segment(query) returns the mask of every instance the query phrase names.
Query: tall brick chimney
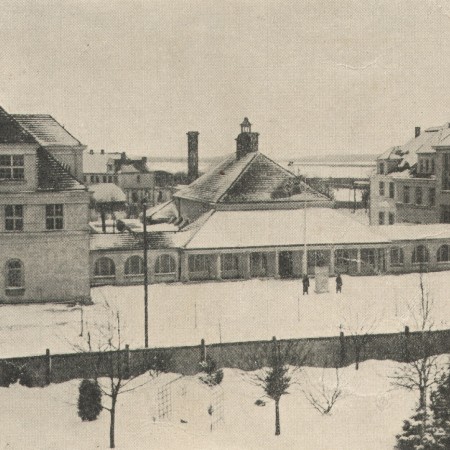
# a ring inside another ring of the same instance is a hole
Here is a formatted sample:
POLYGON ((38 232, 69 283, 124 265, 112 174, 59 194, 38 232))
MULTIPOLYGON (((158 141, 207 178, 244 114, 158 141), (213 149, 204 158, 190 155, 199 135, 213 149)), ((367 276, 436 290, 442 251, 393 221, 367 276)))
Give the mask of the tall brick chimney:
POLYGON ((251 124, 246 116, 241 124, 241 132, 236 139, 237 145, 236 154, 236 158, 239 159, 251 152, 258 152, 258 139, 259 133, 251 132, 251 124))
POLYGON ((421 132, 421 128, 418 126, 416 126, 415 129, 415 137, 416 139, 419 135, 420 137, 421 132))
POLYGON ((199 132, 195 131, 187 131, 188 141, 188 180, 190 184, 197 179, 199 174, 198 173, 198 138, 199 132))

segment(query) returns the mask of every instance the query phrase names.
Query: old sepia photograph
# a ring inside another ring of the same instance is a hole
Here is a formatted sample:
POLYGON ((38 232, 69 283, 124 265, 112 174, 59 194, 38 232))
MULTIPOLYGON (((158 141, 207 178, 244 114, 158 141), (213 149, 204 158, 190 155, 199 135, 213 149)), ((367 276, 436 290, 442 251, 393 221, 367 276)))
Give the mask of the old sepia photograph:
POLYGON ((80 450, 116 448, 123 450, 450 450, 450 0, 2 0, 0 6, 0 397, 0 450, 80 450))

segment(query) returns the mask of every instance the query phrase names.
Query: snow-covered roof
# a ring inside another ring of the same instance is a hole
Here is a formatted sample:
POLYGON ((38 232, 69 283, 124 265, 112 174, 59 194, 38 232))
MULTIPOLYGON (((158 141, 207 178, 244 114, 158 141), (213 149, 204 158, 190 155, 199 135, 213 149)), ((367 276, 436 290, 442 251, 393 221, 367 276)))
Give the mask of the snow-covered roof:
POLYGON ((93 184, 89 186, 89 191, 93 193, 93 198, 96 202, 101 203, 126 202, 126 196, 124 192, 117 185, 113 183, 99 183, 97 184, 93 184))
POLYGON ((115 159, 120 158, 120 154, 98 153, 94 153, 86 152, 83 156, 83 173, 113 173, 113 171, 108 171, 108 162, 115 159))
POLYGON ((315 202, 320 201, 324 202, 331 201, 327 197, 315 191, 301 181, 292 173, 261 153, 257 152, 251 152, 238 159, 235 153, 231 154, 217 166, 203 175, 188 186, 175 193, 174 197, 214 203, 225 203, 229 204, 248 203, 299 201, 315 202), (299 186, 297 191, 291 189, 297 180, 299 186))
POLYGON ((58 122, 50 115, 44 114, 13 114, 14 119, 33 136, 39 143, 41 145, 46 147, 51 146, 81 146, 82 144, 75 138, 58 122))
POLYGON ((450 239, 450 224, 393 224, 395 225, 373 227, 380 233, 386 236, 389 240, 394 241, 419 240, 446 239, 450 239))
POLYGON ((425 153, 435 153, 435 147, 442 145, 449 145, 450 137, 450 123, 446 123, 440 126, 431 127, 427 129, 418 136, 411 139, 403 145, 390 148, 390 149, 378 157, 378 159, 401 159, 400 167, 401 166, 409 165, 410 167, 417 163, 417 155, 425 153))
POLYGON ((376 229, 364 225, 330 208, 307 208, 305 213, 304 209, 288 210, 218 211, 214 212, 186 245, 186 249, 247 248, 260 247, 304 245, 306 236, 306 245, 361 244, 368 244, 387 243, 388 239, 376 229), (305 214, 306 216, 306 234, 305 231, 305 214))

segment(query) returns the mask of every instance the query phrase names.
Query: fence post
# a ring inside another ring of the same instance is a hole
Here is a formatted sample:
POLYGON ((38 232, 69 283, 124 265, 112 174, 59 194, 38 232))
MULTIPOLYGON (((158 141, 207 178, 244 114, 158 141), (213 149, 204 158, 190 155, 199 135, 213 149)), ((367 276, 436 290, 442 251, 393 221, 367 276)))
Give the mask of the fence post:
POLYGON ((200 362, 202 362, 206 361, 206 350, 205 341, 202 337, 201 341, 200 350, 200 362))
POLYGON ((409 343, 410 331, 409 326, 406 325, 405 328, 404 332, 405 338, 404 343, 405 341, 404 350, 404 357, 406 362, 409 362, 410 358, 409 347, 409 343))
POLYGON ((343 330, 342 332, 341 330, 339 338, 340 342, 340 367, 343 367, 345 363, 346 356, 345 337, 343 330))
POLYGON ((46 363, 45 378, 46 385, 48 385, 51 383, 52 377, 52 357, 51 359, 50 349, 46 349, 46 360, 45 358, 46 363))
POLYGON ((126 344, 125 347, 125 361, 124 376, 126 379, 130 378, 130 349, 129 344, 126 344))

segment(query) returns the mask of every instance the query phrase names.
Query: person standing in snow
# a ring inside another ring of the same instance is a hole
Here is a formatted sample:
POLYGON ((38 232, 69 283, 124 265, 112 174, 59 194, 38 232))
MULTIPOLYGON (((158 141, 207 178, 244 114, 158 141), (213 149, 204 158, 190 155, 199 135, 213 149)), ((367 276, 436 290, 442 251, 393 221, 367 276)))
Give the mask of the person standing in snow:
POLYGON ((303 287, 303 295, 308 295, 309 285, 310 285, 309 280, 309 278, 307 274, 306 273, 303 277, 302 281, 303 287))
POLYGON ((342 288, 343 282, 340 274, 338 272, 336 279, 336 293, 340 293, 342 292, 342 288))

